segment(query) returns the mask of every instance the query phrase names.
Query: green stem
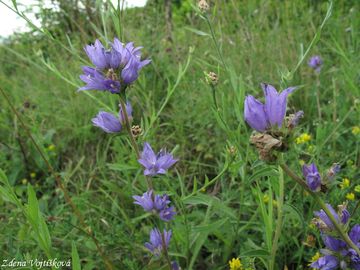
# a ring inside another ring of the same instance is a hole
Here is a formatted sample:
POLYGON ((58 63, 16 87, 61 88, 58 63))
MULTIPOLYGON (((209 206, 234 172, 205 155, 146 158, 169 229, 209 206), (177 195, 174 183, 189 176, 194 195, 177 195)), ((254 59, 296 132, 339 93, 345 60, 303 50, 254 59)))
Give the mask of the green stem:
POLYGON ((212 94, 214 105, 216 109, 217 112, 219 110, 216 96, 216 89, 214 85, 211 85, 212 94))
POLYGON ((320 83, 319 76, 317 73, 316 78, 316 99, 318 114, 319 119, 321 122, 322 118, 321 108, 320 99, 320 83))
MULTIPOLYGON (((125 126, 131 143, 132 147, 136 153, 137 159, 140 159, 140 152, 134 136, 131 129, 129 117, 127 113, 126 107, 125 100, 126 99, 121 96, 120 97, 120 104, 122 113, 125 120, 125 126)), ((148 184, 148 189, 153 189, 152 181, 151 178, 147 177, 146 176, 147 186, 148 184)))
POLYGON ((355 251, 360 257, 360 251, 353 241, 349 238, 348 234, 344 231, 342 227, 337 221, 331 212, 327 207, 326 205, 317 193, 312 192, 310 189, 303 180, 303 179, 296 175, 287 165, 283 163, 284 164, 280 164, 281 168, 294 180, 302 186, 319 204, 320 206, 325 212, 333 224, 335 228, 335 229, 339 235, 348 245, 350 247, 355 250, 355 251))
POLYGON ((169 256, 169 252, 168 254, 167 249, 165 241, 165 237, 163 233, 161 233, 161 239, 163 247, 163 251, 165 258, 167 265, 168 263, 169 269, 170 270, 172 270, 171 261, 169 256))
POLYGON ((207 23, 211 32, 211 35, 217 51, 221 60, 222 63, 225 69, 227 69, 227 65, 226 65, 221 52, 219 45, 216 40, 215 33, 213 29, 212 25, 207 15, 204 16, 207 23))
POLYGON ((278 215, 277 223, 275 232, 273 240, 273 243, 271 251, 271 255, 270 270, 274 270, 275 260, 276 254, 278 246, 278 243, 281 233, 283 218, 282 220, 283 212, 282 212, 284 197, 284 182, 283 171, 280 167, 279 170, 279 175, 280 173, 279 182, 279 194, 277 211, 278 215))

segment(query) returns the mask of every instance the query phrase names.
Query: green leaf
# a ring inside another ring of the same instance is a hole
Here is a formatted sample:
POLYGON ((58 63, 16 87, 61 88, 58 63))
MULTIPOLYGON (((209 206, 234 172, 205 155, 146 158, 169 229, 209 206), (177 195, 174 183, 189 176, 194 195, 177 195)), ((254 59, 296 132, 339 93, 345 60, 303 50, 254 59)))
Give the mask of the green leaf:
POLYGON ((200 36, 209 36, 211 35, 207 33, 190 27, 185 27, 185 29, 194 33, 200 36))
POLYGON ((79 257, 75 242, 73 240, 72 245, 72 269, 75 270, 81 270, 80 258, 79 257))
POLYGON ((31 223, 35 224, 39 224, 39 207, 35 192, 32 186, 29 183, 28 188, 28 214, 31 219, 31 223))
POLYGON ((194 232, 202 233, 206 233, 208 234, 220 228, 223 224, 227 222, 228 220, 226 217, 225 219, 221 219, 217 221, 210 224, 208 224, 196 226, 193 229, 194 232))

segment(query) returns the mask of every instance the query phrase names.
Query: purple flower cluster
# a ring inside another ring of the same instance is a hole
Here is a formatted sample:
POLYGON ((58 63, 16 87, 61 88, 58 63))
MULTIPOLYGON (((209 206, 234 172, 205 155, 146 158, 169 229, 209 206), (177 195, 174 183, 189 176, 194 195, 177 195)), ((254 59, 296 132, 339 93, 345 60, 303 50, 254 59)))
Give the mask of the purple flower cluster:
MULTIPOLYGON (((350 268, 360 270, 360 256, 342 240, 335 237, 333 233, 334 225, 323 209, 314 213, 318 217, 315 222, 321 232, 323 241, 325 245, 326 249, 322 249, 321 252, 324 255, 310 265, 312 268, 325 270, 346 269, 350 268)), ((344 225, 348 223, 350 216, 349 212, 346 210, 346 206, 342 205, 339 206, 339 211, 337 212, 333 209, 331 205, 327 204, 327 209, 331 212, 338 224, 344 225)), ((356 223, 349 232, 348 235, 350 239, 356 246, 360 248, 360 225, 356 223)))
MULTIPOLYGON (((141 60, 141 47, 135 48, 132 42, 123 45, 116 37, 108 50, 107 50, 99 40, 96 40, 94 45, 87 45, 84 49, 92 63, 96 67, 83 66, 83 73, 79 78, 87 84, 78 90, 95 90, 106 91, 116 94, 121 94, 120 97, 126 99, 125 89, 138 78, 140 70, 146 65, 150 63, 150 60, 141 60)), ((148 143, 145 143, 143 151, 138 161, 144 168, 144 174, 147 178, 162 174, 166 174, 167 170, 178 161, 170 154, 163 150, 156 154, 148 143)), ((145 211, 156 213, 162 221, 168 222, 171 221, 176 213, 174 207, 169 205, 170 202, 168 194, 159 195, 155 195, 153 190, 151 189, 140 196, 133 196, 134 203, 142 206, 145 211)), ((108 112, 100 111, 92 120, 93 125, 100 128, 107 133, 119 133, 127 118, 130 122, 132 119, 132 105, 127 101, 125 111, 123 111, 121 105, 118 116, 108 112)), ((150 242, 145 242, 145 246, 154 256, 159 256, 163 253, 167 256, 167 250, 172 234, 171 230, 165 230, 161 233, 157 227, 150 231, 150 242)), ((167 258, 172 269, 177 270, 181 269, 176 261, 170 263, 169 258, 167 258)), ((133 134, 129 132, 129 136, 133 136, 133 134)), ((153 185, 149 183, 149 188, 153 185)))
POLYGON ((170 154, 165 151, 167 150, 161 149, 156 155, 155 153, 151 147, 149 143, 145 142, 144 145, 143 152, 141 153, 141 157, 138 161, 138 162, 145 167, 144 174, 146 176, 154 176, 160 174, 165 174, 168 168, 169 168, 173 165, 178 161, 178 159, 174 159, 173 155, 170 154))
POLYGON ((154 195, 153 190, 151 190, 146 192, 141 196, 133 196, 133 197, 135 201, 134 203, 139 205, 142 206, 145 211, 149 212, 153 212, 159 214, 160 219, 167 222, 173 219, 173 217, 176 213, 173 206, 169 207, 170 201, 168 195, 164 194, 165 195, 154 195))
MULTIPOLYGON (((100 111, 95 118, 92 119, 92 121, 93 125, 100 128, 107 133, 116 133, 120 132, 125 121, 125 117, 123 112, 121 108, 120 107, 119 116, 117 117, 111 113, 100 111)), ((132 107, 129 101, 126 105, 126 111, 130 121, 132 118, 132 107)))
POLYGON ((321 58, 319 57, 321 56, 316 55, 314 56, 313 56, 309 59, 308 63, 309 67, 313 68, 315 71, 319 73, 321 70, 321 69, 323 62, 321 58))
POLYGON ((110 43, 111 47, 108 51, 99 40, 95 41, 94 45, 87 45, 84 49, 87 55, 95 68, 87 66, 83 66, 83 73, 80 78, 86 85, 80 88, 79 91, 84 90, 93 90, 108 91, 112 93, 118 94, 137 79, 139 71, 146 65, 150 63, 149 59, 141 61, 141 47, 134 47, 133 41, 124 45, 116 38, 114 38, 114 42, 110 43))
POLYGON ((150 235, 150 242, 145 242, 145 247, 149 250, 156 256, 160 256, 163 250, 168 248, 169 243, 172 235, 172 230, 166 231, 165 228, 162 234, 156 227, 155 229, 151 230, 150 235))
POLYGON ((280 93, 272 86, 268 84, 261 84, 265 95, 265 105, 251 95, 247 96, 245 100, 244 109, 244 114, 245 120, 251 127, 259 132, 263 132, 272 127, 276 126, 280 128, 281 127, 286 113, 287 101, 287 96, 297 88, 295 87, 291 87, 284 90, 280 93))

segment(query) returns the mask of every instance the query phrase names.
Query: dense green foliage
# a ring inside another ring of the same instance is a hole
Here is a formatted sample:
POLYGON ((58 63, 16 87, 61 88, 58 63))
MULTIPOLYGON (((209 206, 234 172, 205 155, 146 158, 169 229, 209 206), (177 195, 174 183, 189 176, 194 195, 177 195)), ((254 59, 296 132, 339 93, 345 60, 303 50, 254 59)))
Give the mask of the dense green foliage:
MULTIPOLYGON (((311 140, 302 144, 293 143, 284 157, 287 164, 299 174, 301 161, 314 160, 323 173, 336 161, 343 167, 333 186, 322 196, 334 206, 343 202, 347 193, 354 192, 356 199, 348 201, 350 212, 355 210, 360 194, 352 190, 360 183, 360 136, 353 127, 360 125, 359 103, 360 37, 359 1, 334 1, 330 18, 298 69, 294 69, 324 20, 329 4, 325 1, 251 1, 223 0, 213 1, 208 16, 226 66, 219 55, 207 24, 191 1, 175 1, 172 7, 172 40, 167 38, 163 1, 149 1, 146 7, 123 10, 121 16, 107 4, 93 3, 97 9, 92 22, 84 10, 79 10, 80 15, 59 16, 55 14, 41 14, 45 28, 11 37, 0 46, 0 87, 5 91, 52 165, 57 171, 115 269, 167 269, 163 261, 152 258, 143 246, 153 225, 141 209, 133 204, 132 195, 141 194, 146 190, 146 182, 125 133, 119 136, 109 135, 92 126, 90 119, 101 109, 117 110, 118 96, 96 92, 75 92, 83 83, 78 79, 82 65, 89 63, 82 47, 98 38, 105 42, 119 35, 123 41, 134 41, 153 62, 141 72, 139 80, 127 91, 134 108, 134 124, 139 124, 143 130, 138 142, 149 141, 157 151, 160 147, 175 148, 173 154, 181 160, 167 175, 154 181, 156 191, 168 191, 177 209, 177 217, 167 226, 174 231, 169 254, 185 269, 228 269, 228 261, 239 256, 245 266, 254 263, 256 269, 267 269, 271 260, 275 262, 275 269, 306 269, 311 258, 322 246, 320 235, 310 224, 314 212, 319 206, 274 165, 265 165, 249 142, 251 130, 243 121, 243 104, 246 93, 262 98, 261 82, 268 82, 280 89, 295 85, 302 86, 289 97, 288 113, 303 110, 305 114, 294 138, 305 132, 311 135, 311 140), (219 109, 214 108, 211 87, 205 83, 204 72, 215 71, 219 77, 216 93, 219 109), (323 68, 318 77, 307 65, 308 57, 318 53, 324 60, 323 68), (278 219, 278 207, 282 200, 282 228, 278 241, 273 241, 278 219), (284 176, 285 198, 279 194, 279 180, 284 176), (351 180, 350 187, 340 189, 339 184, 345 177, 351 180), (316 244, 305 245, 308 235, 315 236, 316 244), (321 119, 318 113, 316 92, 320 97, 321 119), (276 245, 276 258, 269 255, 276 245), (213 184, 201 188, 214 178, 213 184)), ((0 167, 7 176, 9 183, 0 197, 0 259, 46 258, 51 257, 67 260, 78 251, 82 269, 105 269, 94 243, 81 226, 37 151, 5 99, 0 97, 0 167), (38 235, 44 228, 45 219, 51 239, 51 247, 40 245, 38 235), (13 201, 3 194, 11 191, 18 200, 13 201), (22 202, 33 206, 34 212, 21 206, 22 202)), ((360 222, 356 214, 354 221, 360 222)))

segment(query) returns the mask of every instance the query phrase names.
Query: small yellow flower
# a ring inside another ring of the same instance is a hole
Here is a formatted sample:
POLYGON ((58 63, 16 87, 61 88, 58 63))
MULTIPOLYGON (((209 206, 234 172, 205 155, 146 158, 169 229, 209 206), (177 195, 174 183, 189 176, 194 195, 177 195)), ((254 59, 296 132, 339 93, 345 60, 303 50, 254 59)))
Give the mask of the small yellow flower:
POLYGON ((309 266, 314 262, 318 260, 321 256, 319 252, 315 252, 317 253, 312 257, 310 261, 309 266))
POLYGON ((311 136, 307 133, 304 133, 302 134, 298 137, 297 137, 295 141, 297 145, 298 144, 303 144, 309 142, 311 140, 311 136))
POLYGON ((352 128, 352 132, 355 136, 356 135, 360 134, 360 126, 355 126, 353 127, 352 128))
POLYGON ((356 185, 354 189, 355 192, 360 193, 360 185, 356 185))
POLYGON ((302 167, 305 163, 305 161, 301 159, 300 158, 299 163, 302 167))
POLYGON ((355 194, 351 192, 352 193, 347 193, 346 195, 346 199, 351 200, 355 200, 355 194))
POLYGON ((346 161, 346 163, 348 166, 352 166, 354 164, 353 160, 350 160, 350 159, 346 161))
POLYGON ((278 204, 276 200, 273 200, 273 205, 274 207, 278 207, 278 204))
POLYGON ((341 189, 345 189, 349 187, 350 185, 350 180, 347 178, 343 178, 341 184, 340 182, 340 187, 341 189))
POLYGON ((25 178, 21 180, 22 184, 25 185, 27 184, 28 180, 25 178))
POLYGON ((37 177, 36 176, 36 174, 37 173, 34 172, 30 173, 30 177, 33 178, 37 177))
POLYGON ((56 145, 52 144, 48 146, 47 149, 49 151, 54 151, 55 150, 55 146, 56 145))
POLYGON ((230 270, 241 270, 243 269, 242 266, 241 262, 239 258, 233 258, 233 259, 229 261, 229 264, 230 270))
POLYGON ((309 145, 307 150, 310 152, 312 152, 313 151, 315 147, 313 145, 309 145))
POLYGON ((263 201, 266 205, 269 201, 269 195, 268 194, 264 194, 263 199, 263 201))

